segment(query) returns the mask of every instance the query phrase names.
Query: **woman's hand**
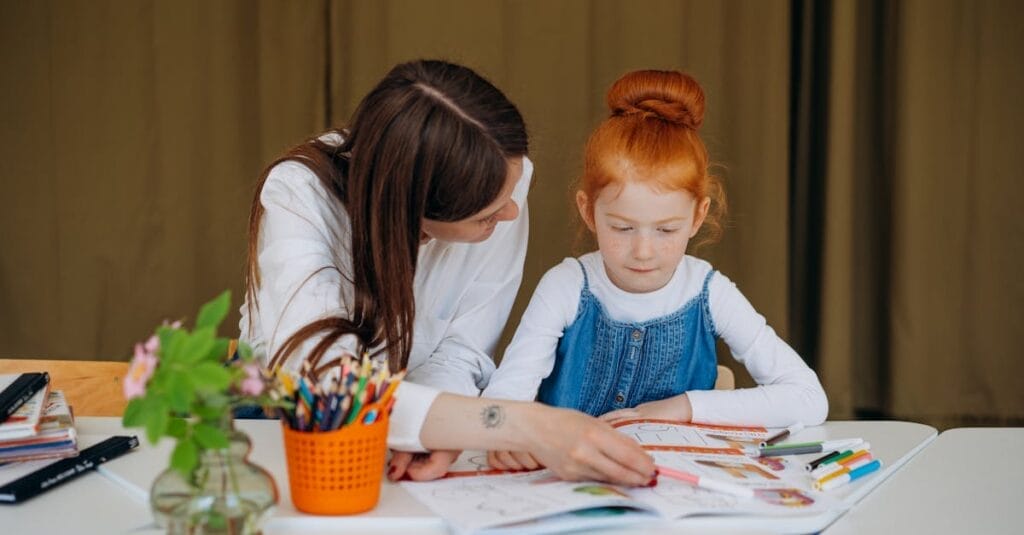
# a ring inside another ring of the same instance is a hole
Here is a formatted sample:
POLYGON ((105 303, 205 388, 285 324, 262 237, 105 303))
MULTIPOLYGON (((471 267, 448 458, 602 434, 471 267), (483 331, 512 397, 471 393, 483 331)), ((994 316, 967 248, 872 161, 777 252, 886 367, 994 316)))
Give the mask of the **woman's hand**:
POLYGON ((600 420, 613 424, 624 420, 637 419, 658 419, 688 422, 692 419, 692 407, 685 393, 661 400, 640 404, 635 407, 611 411, 600 416, 600 420))
POLYGON ((652 458, 632 439, 616 431, 608 424, 577 411, 549 407, 537 404, 533 409, 530 420, 534 432, 527 435, 528 449, 534 459, 551 470, 563 480, 596 480, 635 486, 648 485, 655 475, 655 467, 652 458))
POLYGON ((407 474, 413 481, 426 481, 440 478, 446 474, 450 466, 458 457, 461 452, 456 450, 436 450, 428 454, 394 451, 391 458, 387 475, 390 481, 397 481, 407 474))
POLYGON ((524 452, 500 451, 487 451, 487 460, 490 467, 495 469, 515 471, 520 470, 535 470, 543 467, 543 465, 528 453, 524 452))

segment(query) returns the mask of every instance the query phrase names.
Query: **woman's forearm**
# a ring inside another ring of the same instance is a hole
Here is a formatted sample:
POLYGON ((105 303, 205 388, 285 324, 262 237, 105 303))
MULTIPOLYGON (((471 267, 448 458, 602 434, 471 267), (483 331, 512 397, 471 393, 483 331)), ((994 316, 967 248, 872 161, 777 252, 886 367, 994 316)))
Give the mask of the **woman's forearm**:
POLYGON ((442 393, 434 400, 420 434, 420 440, 424 447, 431 449, 506 450, 515 451, 527 451, 530 447, 530 422, 538 407, 533 403, 471 397, 442 393))

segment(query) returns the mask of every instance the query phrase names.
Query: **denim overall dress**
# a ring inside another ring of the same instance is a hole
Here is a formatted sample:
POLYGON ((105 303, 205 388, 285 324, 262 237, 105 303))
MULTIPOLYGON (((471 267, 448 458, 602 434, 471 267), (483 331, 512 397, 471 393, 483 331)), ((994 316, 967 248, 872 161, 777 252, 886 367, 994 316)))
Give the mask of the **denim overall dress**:
POLYGON ((704 280, 701 293, 670 314, 643 322, 629 323, 616 321, 610 318, 602 304, 590 290, 586 270, 580 262, 584 278, 577 314, 572 324, 565 331, 556 349, 556 362, 552 372, 541 384, 537 399, 549 405, 571 408, 596 416, 617 409, 634 407, 644 402, 660 400, 691 390, 707 390, 712 388, 717 378, 716 335, 711 317, 708 296, 708 284, 715 270, 710 271, 704 280))

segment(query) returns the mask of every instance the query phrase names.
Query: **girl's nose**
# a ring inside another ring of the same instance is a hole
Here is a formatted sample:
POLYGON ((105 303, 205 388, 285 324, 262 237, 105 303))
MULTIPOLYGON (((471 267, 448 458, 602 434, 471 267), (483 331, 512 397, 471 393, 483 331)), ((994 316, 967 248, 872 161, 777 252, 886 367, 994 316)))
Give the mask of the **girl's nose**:
POLYGON ((637 236, 634 242, 633 249, 633 253, 635 258, 643 260, 651 258, 654 250, 650 238, 642 234, 637 236))

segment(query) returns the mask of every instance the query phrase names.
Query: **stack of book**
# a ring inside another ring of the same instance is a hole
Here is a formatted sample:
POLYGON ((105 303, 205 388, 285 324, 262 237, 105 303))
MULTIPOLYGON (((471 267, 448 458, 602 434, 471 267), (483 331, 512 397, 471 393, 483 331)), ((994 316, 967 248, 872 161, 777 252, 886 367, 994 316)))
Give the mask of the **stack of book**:
POLYGON ((49 376, 44 372, 0 375, 0 464, 19 461, 68 457, 78 455, 77 439, 72 412, 62 392, 50 390, 49 376))

